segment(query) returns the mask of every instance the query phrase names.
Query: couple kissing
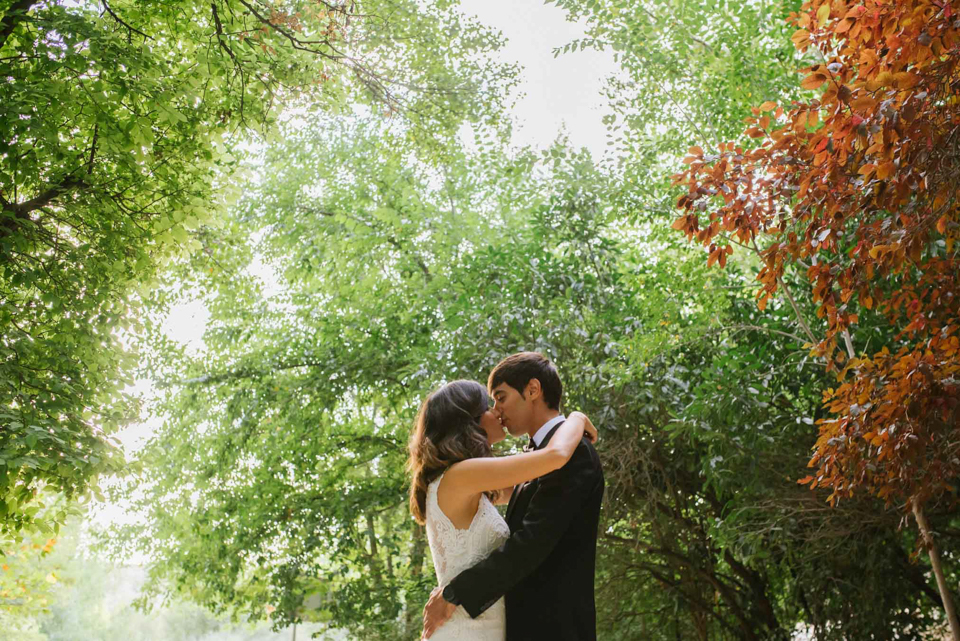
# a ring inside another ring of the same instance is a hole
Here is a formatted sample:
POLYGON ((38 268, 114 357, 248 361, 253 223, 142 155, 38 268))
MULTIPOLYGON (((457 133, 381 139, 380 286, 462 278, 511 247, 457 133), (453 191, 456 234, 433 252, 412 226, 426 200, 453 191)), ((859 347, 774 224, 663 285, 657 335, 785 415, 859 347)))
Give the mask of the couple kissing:
POLYGON ((563 387, 554 363, 537 352, 522 352, 503 359, 490 373, 486 387, 474 381, 461 380, 447 383, 423 400, 411 438, 408 468, 411 474, 410 509, 416 521, 425 525, 438 583, 425 607, 423 637, 432 641, 596 641, 594 582, 597 530, 605 480, 594 444, 598 434, 587 416, 577 411, 566 417, 559 413, 563 387), (514 437, 530 437, 523 453, 494 457, 490 446, 505 438, 504 428, 514 437), (507 504, 505 519, 497 510, 496 504, 507 504))

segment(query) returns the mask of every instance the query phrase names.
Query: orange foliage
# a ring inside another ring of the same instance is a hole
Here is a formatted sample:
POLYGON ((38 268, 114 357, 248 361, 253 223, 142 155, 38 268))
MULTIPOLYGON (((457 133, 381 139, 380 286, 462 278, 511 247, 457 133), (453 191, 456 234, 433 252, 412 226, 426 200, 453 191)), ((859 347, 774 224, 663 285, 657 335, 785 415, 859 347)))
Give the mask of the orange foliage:
POLYGON ((921 502, 949 488, 960 472, 960 268, 957 257, 960 214, 960 2, 929 0, 868 0, 864 2, 810 0, 791 19, 799 29, 792 38, 799 50, 816 54, 818 62, 802 70, 801 87, 819 92, 819 98, 782 107, 768 101, 754 110, 744 134, 760 142, 753 150, 725 142, 712 154, 694 146, 685 161, 689 168, 673 180, 689 189, 676 203, 685 212, 673 226, 709 249, 709 260, 724 265, 733 244, 757 249, 762 261, 758 299, 761 309, 782 284, 781 277, 788 264, 804 267, 825 333, 813 349, 838 371, 838 387, 823 394, 829 417, 819 421, 819 436, 810 465, 816 470, 800 483, 831 488, 831 503, 863 486, 889 501, 921 502), (894 328, 895 340, 876 354, 852 358, 837 349, 848 329, 866 314, 879 314, 894 328))

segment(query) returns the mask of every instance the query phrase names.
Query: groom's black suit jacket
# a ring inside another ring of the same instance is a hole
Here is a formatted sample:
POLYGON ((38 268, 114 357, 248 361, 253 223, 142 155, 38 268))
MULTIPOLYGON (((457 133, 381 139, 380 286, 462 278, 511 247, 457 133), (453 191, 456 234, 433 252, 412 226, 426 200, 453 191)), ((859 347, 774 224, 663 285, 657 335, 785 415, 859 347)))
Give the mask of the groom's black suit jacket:
MULTIPOLYGON (((511 537, 487 558, 457 576, 451 583, 454 593, 471 617, 477 617, 501 597, 505 597, 507 641, 596 641, 596 619, 594 595, 594 575, 599 514, 604 488, 604 480, 598 455, 587 439, 582 439, 568 463, 558 470, 515 488, 506 513, 511 537)), ((559 426, 550 431, 539 447, 545 447, 559 426)))

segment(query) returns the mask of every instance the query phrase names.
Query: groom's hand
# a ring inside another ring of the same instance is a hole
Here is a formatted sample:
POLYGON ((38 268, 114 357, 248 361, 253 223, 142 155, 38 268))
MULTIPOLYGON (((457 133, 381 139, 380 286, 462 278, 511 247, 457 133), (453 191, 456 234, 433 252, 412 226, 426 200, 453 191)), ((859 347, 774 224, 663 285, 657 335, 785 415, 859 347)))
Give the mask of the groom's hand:
POLYGON ((423 628, 422 639, 429 639, 438 628, 451 618, 456 608, 456 606, 446 601, 442 595, 442 588, 438 587, 433 590, 429 599, 424 608, 423 615, 423 628))

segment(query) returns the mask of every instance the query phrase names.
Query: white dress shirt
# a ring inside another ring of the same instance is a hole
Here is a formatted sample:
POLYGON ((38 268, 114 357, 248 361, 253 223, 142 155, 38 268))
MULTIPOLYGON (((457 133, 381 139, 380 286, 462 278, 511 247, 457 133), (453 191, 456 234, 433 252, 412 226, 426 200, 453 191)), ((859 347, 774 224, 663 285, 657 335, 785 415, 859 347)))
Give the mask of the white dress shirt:
POLYGON ((565 420, 565 416, 559 415, 551 419, 538 429, 538 430, 533 436, 533 440, 537 448, 539 448, 542 442, 549 432, 557 425, 565 420))

